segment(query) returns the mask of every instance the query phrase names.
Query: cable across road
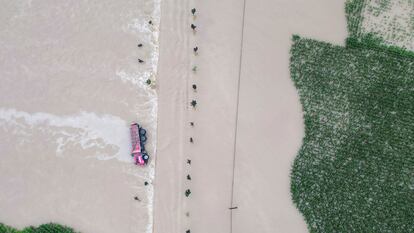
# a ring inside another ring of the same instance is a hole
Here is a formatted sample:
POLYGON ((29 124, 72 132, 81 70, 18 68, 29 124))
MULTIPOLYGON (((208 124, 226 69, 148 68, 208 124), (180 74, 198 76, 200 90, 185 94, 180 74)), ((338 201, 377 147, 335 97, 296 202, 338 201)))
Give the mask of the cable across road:
MULTIPOLYGON (((238 124, 239 102, 240 85, 241 77, 241 73, 243 56, 244 34, 245 23, 246 1, 248 0, 243 0, 243 6, 242 23, 241 38, 240 51, 239 66, 238 81, 237 94, 237 98, 235 122, 234 142, 233 155, 233 168, 232 175, 231 196, 231 203, 230 207, 233 207, 234 201, 234 187, 235 175, 236 153, 236 146, 237 140, 238 124)), ((230 210, 230 233, 234 232, 233 231, 233 212, 234 211, 230 210)))

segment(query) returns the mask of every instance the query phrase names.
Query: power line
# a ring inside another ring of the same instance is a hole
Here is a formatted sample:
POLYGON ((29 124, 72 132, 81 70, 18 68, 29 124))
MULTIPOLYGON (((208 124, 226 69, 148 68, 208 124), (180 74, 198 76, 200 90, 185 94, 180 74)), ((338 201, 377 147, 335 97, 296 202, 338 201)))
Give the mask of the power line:
MULTIPOLYGON (((240 85, 241 77, 241 72, 243 56, 244 33, 245 22, 246 2, 248 0, 244 0, 243 5, 242 29, 241 34, 240 56, 239 65, 238 85, 237 92, 236 116, 235 123, 235 128, 234 147, 233 152, 234 150, 233 159, 233 171, 232 176, 231 197, 231 205, 229 206, 233 206, 234 192, 234 185, 236 157, 236 145, 237 141, 238 123, 239 102, 240 85)), ((230 233, 232 233, 233 229, 233 211, 230 211, 230 233)))

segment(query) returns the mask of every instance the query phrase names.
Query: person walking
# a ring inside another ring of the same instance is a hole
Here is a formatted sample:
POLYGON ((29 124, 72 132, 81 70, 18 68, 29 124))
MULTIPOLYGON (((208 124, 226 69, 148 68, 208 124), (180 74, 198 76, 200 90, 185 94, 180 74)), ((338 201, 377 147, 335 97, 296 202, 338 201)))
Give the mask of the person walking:
POLYGON ((188 197, 189 197, 191 193, 190 189, 187 189, 185 192, 185 196, 188 197))
POLYGON ((191 103, 191 105, 194 109, 196 107, 197 103, 197 101, 196 100, 192 100, 191 103))

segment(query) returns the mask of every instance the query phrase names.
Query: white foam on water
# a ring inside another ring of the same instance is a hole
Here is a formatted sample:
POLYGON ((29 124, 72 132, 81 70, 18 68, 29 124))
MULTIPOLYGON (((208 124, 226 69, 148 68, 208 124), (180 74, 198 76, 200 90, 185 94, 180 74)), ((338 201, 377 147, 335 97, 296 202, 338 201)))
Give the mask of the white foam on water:
MULTIPOLYGON (((159 27, 161 18, 161 0, 152 0, 152 11, 150 15, 145 17, 139 17, 129 20, 122 28, 123 31, 136 35, 149 51, 149 56, 145 59, 147 66, 143 69, 137 70, 126 67, 118 68, 116 71, 116 78, 122 82, 132 84, 144 101, 134 106, 133 108, 137 115, 139 121, 144 121, 147 131, 151 132, 151 137, 148 141, 147 149, 152 158, 146 170, 146 174, 148 180, 153 181, 155 177, 155 166, 157 121, 158 103, 156 89, 156 78, 159 56, 159 27), (147 79, 151 79, 151 86, 146 83, 147 79), (151 20, 152 24, 147 23, 151 20)), ((146 233, 153 233, 153 209, 154 189, 152 185, 151 185, 146 188, 147 201, 146 205, 148 216, 148 224, 146 227, 146 233)))
MULTIPOLYGON (((156 145, 157 113, 158 109, 157 94, 155 88, 156 82, 156 78, 159 56, 159 29, 161 13, 161 0, 153 0, 153 10, 151 13, 150 19, 146 18, 136 18, 128 23, 122 28, 123 30, 134 34, 139 35, 140 40, 150 47, 150 57, 146 59, 150 66, 145 71, 131 71, 119 69, 115 72, 119 80, 133 84, 140 93, 142 95, 144 95, 147 102, 142 106, 136 106, 135 108, 137 112, 143 107, 150 110, 148 113, 150 119, 151 123, 148 127, 152 134, 153 139, 148 142, 153 149, 152 152, 153 158, 148 165, 148 179, 152 181, 155 177, 155 161, 154 156, 156 153, 156 145), (149 78, 152 82, 150 86, 146 82, 149 78), (154 23, 151 25, 147 22, 150 20, 154 23)), ((148 224, 146 228, 147 233, 153 233, 153 208, 154 190, 152 185, 147 190, 147 198, 148 224)))
POLYGON ((149 88, 149 86, 145 83, 147 79, 154 78, 154 76, 152 72, 151 71, 147 71, 139 73, 128 73, 127 71, 123 70, 118 70, 116 71, 116 75, 122 82, 126 83, 128 82, 132 84, 138 88, 141 89, 145 90, 149 88))
POLYGON ((60 116, 52 114, 40 112, 34 113, 30 113, 13 109, 0 108, 0 126, 12 126, 14 133, 22 137, 21 140, 24 141, 32 135, 33 131, 38 131, 47 132, 55 141, 57 156, 63 156, 66 146, 70 145, 70 147, 77 146, 83 149, 99 149, 99 154, 87 156, 102 160, 116 159, 123 162, 133 162, 130 153, 130 138, 128 125, 125 121, 118 117, 110 115, 98 115, 94 113, 82 112, 76 115, 60 116))

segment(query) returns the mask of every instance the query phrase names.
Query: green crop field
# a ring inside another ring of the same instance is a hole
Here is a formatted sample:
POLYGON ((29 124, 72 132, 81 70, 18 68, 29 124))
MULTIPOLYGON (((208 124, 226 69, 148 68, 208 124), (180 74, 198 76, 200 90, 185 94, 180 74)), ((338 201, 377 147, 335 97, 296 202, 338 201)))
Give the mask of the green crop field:
POLYGON ((290 62, 291 77, 298 91, 303 108, 305 125, 305 135, 302 146, 294 162, 291 174, 291 191, 293 201, 306 220, 310 232, 326 233, 339 232, 371 233, 382 232, 403 233, 414 232, 414 42, 414 0, 348 0, 345 9, 348 22, 349 37, 346 41, 346 47, 336 46, 326 43, 294 36, 290 62))
POLYGON ((298 90, 303 107, 305 123, 305 136, 302 147, 293 165, 291 187, 294 202, 303 214, 311 232, 414 232, 414 92, 414 58, 403 57, 390 53, 358 48, 350 49, 295 36, 291 54, 291 76, 298 90))

